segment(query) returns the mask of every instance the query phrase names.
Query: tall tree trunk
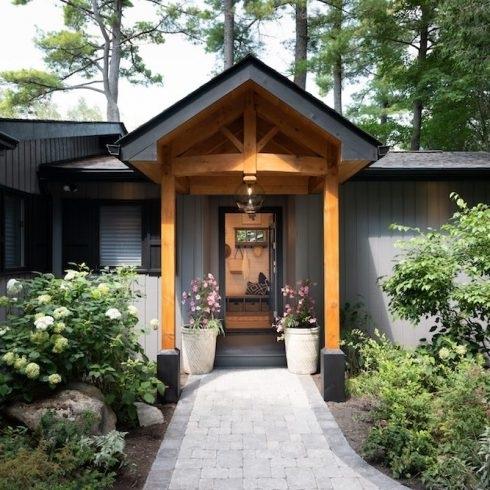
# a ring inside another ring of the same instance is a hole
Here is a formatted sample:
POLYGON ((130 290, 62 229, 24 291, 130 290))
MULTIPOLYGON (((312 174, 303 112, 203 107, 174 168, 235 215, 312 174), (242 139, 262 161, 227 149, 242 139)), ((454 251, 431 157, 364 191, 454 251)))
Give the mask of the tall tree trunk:
MULTIPOLYGON (((422 99, 417 94, 413 102, 412 111, 413 111, 412 128, 410 147, 411 151, 416 151, 420 149, 422 119, 422 115, 424 107, 422 99)), ((419 78, 424 70, 425 61, 427 57, 428 49, 429 24, 427 19, 428 13, 426 7, 422 7, 422 11, 421 26, 419 47, 417 57, 418 70, 419 78)))
POLYGON ((108 78, 109 94, 106 94, 107 100, 107 116, 109 121, 120 121, 120 115, 118 106, 119 84, 119 78, 121 59, 121 46, 122 36, 121 29, 123 5, 123 0, 113 0, 113 14, 111 26, 111 52, 110 63, 108 73, 108 78))
POLYGON ((231 67, 234 63, 234 0, 223 0, 224 18, 224 68, 226 69, 231 67))
POLYGON ((343 79, 343 73, 342 60, 339 54, 333 67, 333 87, 334 105, 334 109, 340 114, 342 114, 342 101, 343 79))
MULTIPOLYGON (((343 113, 342 101, 343 81, 343 62, 341 53, 338 51, 332 70, 333 86, 334 108, 339 114, 343 113)), ((333 23, 332 30, 335 37, 342 35, 343 11, 343 0, 337 0, 331 8, 333 8, 333 23)))
POLYGON ((295 51, 294 82, 304 90, 306 87, 307 69, 306 65, 307 59, 308 35, 307 1, 308 0, 297 0, 295 3, 295 22, 296 26, 295 43, 295 51))

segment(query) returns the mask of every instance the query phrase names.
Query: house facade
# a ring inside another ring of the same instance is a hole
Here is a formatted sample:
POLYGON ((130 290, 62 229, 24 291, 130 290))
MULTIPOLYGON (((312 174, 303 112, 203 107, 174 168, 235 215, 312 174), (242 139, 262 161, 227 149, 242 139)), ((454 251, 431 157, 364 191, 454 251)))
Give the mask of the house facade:
POLYGON ((120 123, 78 123, 0 119, 0 197, 1 235, 0 288, 11 277, 27 276, 34 271, 52 271, 60 276, 69 263, 85 262, 94 269, 130 263, 138 268, 138 281, 142 296, 138 305, 142 324, 159 317, 160 329, 150 331, 141 341, 150 358, 159 359, 162 375, 168 379, 179 365, 180 328, 187 321, 179 299, 192 278, 212 272, 222 286, 226 336, 218 341, 217 366, 284 366, 284 352, 269 325, 271 318, 283 308, 280 286, 304 279, 312 279, 319 321, 323 327, 325 397, 336 399, 341 381, 331 372, 342 372, 342 361, 338 353, 340 308, 344 303, 363 303, 372 320, 368 328, 377 327, 398 343, 413 347, 426 333, 428 323, 413 327, 392 318, 377 283, 378 277, 389 274, 397 251, 393 244, 403 236, 389 229, 391 222, 423 228, 439 226, 454 212, 448 194, 455 191, 470 203, 490 202, 490 154, 482 152, 388 152, 381 144, 280 75, 251 57, 214 79, 129 135, 120 123), (253 220, 238 211, 235 194, 245 176, 260 184, 265 201, 253 220), (265 298, 248 293, 248 282, 257 287, 261 273, 269 287, 265 298))

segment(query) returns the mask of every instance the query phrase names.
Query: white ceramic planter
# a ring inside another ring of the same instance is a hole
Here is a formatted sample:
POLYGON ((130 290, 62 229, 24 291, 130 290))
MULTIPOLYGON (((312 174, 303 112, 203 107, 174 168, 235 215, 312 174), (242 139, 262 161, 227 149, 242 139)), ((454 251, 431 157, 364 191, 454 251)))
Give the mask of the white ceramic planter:
POLYGON ((206 374, 212 371, 214 365, 216 346, 217 330, 213 329, 191 329, 187 327, 182 327, 182 347, 183 367, 185 372, 189 374, 206 374))
POLYGON ((320 327, 312 328, 285 328, 285 344, 287 364, 289 371, 296 374, 312 374, 317 371, 319 348, 319 337, 320 327))

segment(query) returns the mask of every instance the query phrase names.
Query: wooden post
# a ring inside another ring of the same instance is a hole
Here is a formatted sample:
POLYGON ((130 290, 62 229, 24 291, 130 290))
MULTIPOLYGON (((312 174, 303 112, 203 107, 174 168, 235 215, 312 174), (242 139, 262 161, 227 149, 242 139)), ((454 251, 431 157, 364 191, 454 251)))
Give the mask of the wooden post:
POLYGON ((340 297, 339 274, 340 270, 339 253, 339 182, 338 167, 340 150, 337 150, 334 156, 327 159, 327 174, 325 180, 323 196, 324 232, 324 310, 325 336, 325 347, 328 349, 339 349, 340 343, 340 297))
POLYGON ((159 150, 159 159, 162 163, 161 198, 161 345, 163 349, 171 349, 175 348, 175 263, 176 259, 175 240, 176 202, 175 177, 172 173, 169 147, 164 147, 159 150))
POLYGON ((244 133, 243 156, 244 161, 243 170, 244 175, 256 175, 257 171, 257 147, 256 124, 256 112, 254 102, 254 97, 253 92, 248 92, 244 112, 244 133))

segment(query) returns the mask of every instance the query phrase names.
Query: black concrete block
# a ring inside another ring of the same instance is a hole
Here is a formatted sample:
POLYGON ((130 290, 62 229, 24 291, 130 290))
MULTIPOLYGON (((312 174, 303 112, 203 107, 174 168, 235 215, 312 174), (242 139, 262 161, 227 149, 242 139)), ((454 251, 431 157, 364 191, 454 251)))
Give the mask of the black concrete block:
POLYGON ((345 401, 346 397, 345 388, 345 356, 342 350, 338 349, 329 349, 323 348, 320 353, 321 377, 322 395, 325 401, 331 401, 340 402, 345 401))
POLYGON ((157 356, 157 378, 164 383, 167 387, 164 394, 163 399, 164 402, 177 402, 180 397, 181 392, 180 375, 180 349, 168 349, 159 352, 157 356))

